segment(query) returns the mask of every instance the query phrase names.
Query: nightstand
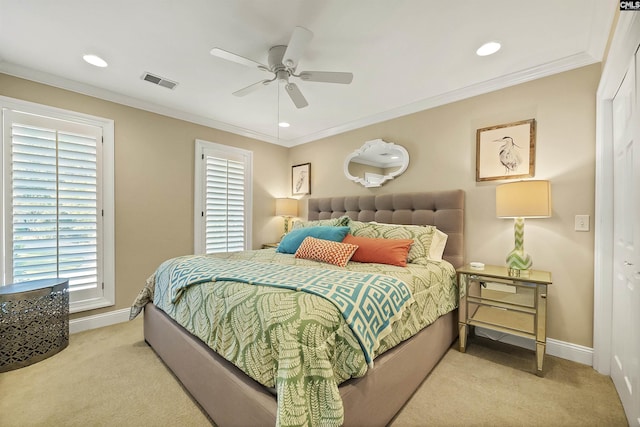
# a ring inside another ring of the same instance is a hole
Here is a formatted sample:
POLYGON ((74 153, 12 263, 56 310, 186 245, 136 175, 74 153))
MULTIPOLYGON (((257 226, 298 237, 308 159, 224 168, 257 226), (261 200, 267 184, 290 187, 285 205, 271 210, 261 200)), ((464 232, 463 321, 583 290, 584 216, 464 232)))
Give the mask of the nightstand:
POLYGON ((279 244, 279 242, 275 242, 277 243, 266 243, 262 245, 262 249, 275 248, 277 248, 279 244))
POLYGON ((477 269, 468 265, 457 269, 459 281, 459 340, 461 353, 466 351, 468 328, 477 326, 492 330, 536 340, 536 374, 541 377, 546 346, 547 285, 552 284, 551 273, 538 270, 521 271, 519 276, 510 275, 507 267, 487 265, 482 269, 477 269))

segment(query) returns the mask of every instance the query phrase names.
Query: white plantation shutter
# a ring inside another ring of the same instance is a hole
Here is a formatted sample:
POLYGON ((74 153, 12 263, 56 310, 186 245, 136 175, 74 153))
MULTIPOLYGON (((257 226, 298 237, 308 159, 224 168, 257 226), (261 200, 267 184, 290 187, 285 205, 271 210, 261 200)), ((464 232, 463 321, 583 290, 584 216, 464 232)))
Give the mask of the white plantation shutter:
POLYGON ((102 137, 103 129, 99 126, 4 110, 5 136, 4 180, 5 196, 5 261, 4 276, 6 284, 56 277, 69 279, 70 301, 94 300, 103 297, 103 220, 101 164, 102 160, 102 137))
POLYGON ((249 221, 250 216, 251 172, 251 152, 204 141, 196 141, 196 217, 196 249, 196 253, 211 253, 240 251, 248 248, 250 232, 249 221))
POLYGON ((206 204, 205 217, 206 240, 205 253, 230 252, 244 250, 245 235, 244 206, 244 163, 205 154, 206 172, 206 204))

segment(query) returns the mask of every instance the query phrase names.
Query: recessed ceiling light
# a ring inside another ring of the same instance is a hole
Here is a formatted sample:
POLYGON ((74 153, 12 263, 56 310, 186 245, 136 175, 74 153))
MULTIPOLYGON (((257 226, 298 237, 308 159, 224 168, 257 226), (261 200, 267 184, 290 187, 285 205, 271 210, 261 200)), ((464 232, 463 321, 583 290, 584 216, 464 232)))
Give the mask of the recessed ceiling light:
POLYGON ((496 53, 501 48, 501 44, 498 42, 494 41, 483 44, 480 48, 477 49, 476 54, 479 56, 487 56, 496 53))
POLYGON ((83 58, 86 62, 92 65, 103 68, 108 66, 107 62, 103 59, 96 55, 92 54, 87 54, 83 56, 83 58))
POLYGON ((287 128, 290 127, 290 124, 286 122, 280 122, 278 125, 283 128, 287 128))

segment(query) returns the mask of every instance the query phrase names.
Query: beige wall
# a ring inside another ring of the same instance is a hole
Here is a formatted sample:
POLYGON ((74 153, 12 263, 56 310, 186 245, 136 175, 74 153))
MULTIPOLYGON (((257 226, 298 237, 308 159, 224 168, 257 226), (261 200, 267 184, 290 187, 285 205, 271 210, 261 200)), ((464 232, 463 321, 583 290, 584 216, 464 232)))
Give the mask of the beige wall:
POLYGON ((537 119, 536 168, 535 178, 550 180, 552 184, 553 218, 528 220, 525 229, 525 248, 533 256, 534 268, 552 271, 554 284, 550 286, 548 301, 548 337, 561 341, 591 347, 593 328, 593 242, 595 167, 595 96, 600 74, 600 64, 589 66, 374 125, 292 148, 289 154, 289 164, 312 162, 312 196, 351 195, 462 188, 466 193, 466 235, 465 248, 467 260, 503 265, 505 256, 513 247, 513 221, 495 218, 495 187, 499 182, 475 182, 475 133, 478 128, 532 118, 537 119), (367 189, 346 179, 343 173, 343 159, 366 141, 381 138, 404 146, 410 154, 410 166, 403 175, 377 189, 367 189), (573 231, 575 214, 586 214, 591 216, 591 232, 573 231))
POLYGON ((116 195, 116 306, 73 315, 79 317, 128 307, 147 277, 164 258, 193 252, 193 170, 194 142, 196 138, 251 150, 254 154, 253 247, 258 248, 261 243, 276 241, 282 229, 282 219, 274 217, 274 197, 289 196, 290 165, 312 162, 312 196, 351 195, 461 188, 466 191, 466 259, 501 264, 513 244, 513 223, 495 217, 495 182, 475 183, 475 132, 477 128, 531 118, 537 119, 536 179, 551 179, 554 205, 553 218, 530 220, 526 224, 525 247, 533 257, 535 268, 552 271, 554 282, 549 292, 548 334, 550 338, 591 347, 593 324, 593 232, 573 232, 574 214, 589 214, 593 228, 595 165, 595 95, 601 68, 596 64, 374 125, 289 149, 44 85, 0 74, 0 95, 16 98, 108 118, 115 120, 116 195), (367 140, 381 138, 404 146, 410 154, 410 165, 404 175, 378 189, 366 189, 345 179, 343 172, 343 159, 367 140))
POLYGON ((72 315, 75 318, 128 307, 144 284, 145 280, 163 260, 174 256, 193 253, 194 161, 195 138, 250 150, 253 152, 254 174, 253 213, 253 248, 259 248, 261 243, 276 241, 282 229, 282 219, 274 217, 275 197, 287 196, 289 190, 287 148, 282 147, 191 123, 17 78, 0 73, 0 95, 112 119, 115 123, 115 198, 116 306, 72 315))

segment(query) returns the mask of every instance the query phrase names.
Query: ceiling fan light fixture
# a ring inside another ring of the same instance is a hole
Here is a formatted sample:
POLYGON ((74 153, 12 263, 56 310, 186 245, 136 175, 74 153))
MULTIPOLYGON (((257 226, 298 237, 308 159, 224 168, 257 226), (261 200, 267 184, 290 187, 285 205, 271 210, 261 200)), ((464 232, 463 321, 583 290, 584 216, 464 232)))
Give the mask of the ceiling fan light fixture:
POLYGON ((276 45, 271 47, 268 52, 268 66, 217 47, 210 50, 211 55, 229 61, 271 73, 273 78, 255 83, 234 92, 233 95, 240 97, 244 96, 268 84, 277 80, 294 104, 299 109, 304 108, 309 105, 300 88, 294 83, 289 81, 293 77, 305 81, 342 84, 350 84, 353 79, 353 74, 349 72, 317 71, 303 71, 295 75, 299 60, 313 37, 313 33, 308 29, 298 26, 294 30, 287 45, 276 45))
POLYGON ((83 56, 83 60, 88 63, 97 67, 104 68, 108 66, 108 64, 105 60, 98 56, 94 54, 86 54, 84 55, 83 56))
POLYGON ((495 53, 500 50, 501 46, 500 42, 495 41, 491 41, 484 44, 476 50, 476 54, 479 56, 486 56, 491 55, 495 53))
POLYGON ((289 82, 289 73, 285 70, 280 70, 276 72, 276 77, 280 84, 288 84, 289 82))

